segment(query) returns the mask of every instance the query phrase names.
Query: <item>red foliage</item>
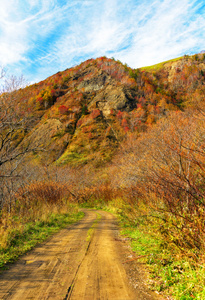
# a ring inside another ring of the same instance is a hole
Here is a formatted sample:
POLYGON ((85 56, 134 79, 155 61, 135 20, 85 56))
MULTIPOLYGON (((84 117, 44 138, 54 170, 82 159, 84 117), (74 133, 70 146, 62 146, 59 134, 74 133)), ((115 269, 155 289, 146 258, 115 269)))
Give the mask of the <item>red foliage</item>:
POLYGON ((121 119, 123 115, 123 112, 119 111, 117 114, 117 118, 121 119))
POLYGON ((77 125, 77 127, 80 127, 82 125, 83 121, 82 120, 78 120, 77 125))
POLYGON ((105 55, 104 57, 99 57, 98 60, 104 60, 105 59, 105 55))
POLYGON ((92 114, 90 114, 93 119, 98 118, 96 117, 100 116, 100 114, 101 114, 99 109, 95 109, 90 113, 92 114))
POLYGON ((127 125, 125 128, 124 126, 124 131, 127 132, 129 131, 129 127, 127 125))
POLYGON ((58 108, 59 112, 59 113, 64 114, 66 114, 68 112, 68 108, 66 106, 62 105, 58 108))
POLYGON ((156 114, 159 114, 160 112, 160 107, 158 105, 156 106, 155 107, 156 114))
POLYGON ((128 126, 128 123, 126 119, 122 119, 122 121, 121 125, 124 127, 128 126))
POLYGON ((36 101, 42 103, 43 102, 43 98, 42 97, 38 97, 36 101))

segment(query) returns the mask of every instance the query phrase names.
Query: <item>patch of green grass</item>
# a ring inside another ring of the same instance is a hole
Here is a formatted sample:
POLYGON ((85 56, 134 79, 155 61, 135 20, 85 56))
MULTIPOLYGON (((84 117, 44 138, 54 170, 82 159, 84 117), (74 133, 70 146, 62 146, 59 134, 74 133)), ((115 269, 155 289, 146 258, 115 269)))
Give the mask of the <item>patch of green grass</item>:
POLYGON ((74 166, 86 164, 88 160, 86 155, 84 154, 86 153, 80 153, 67 151, 58 159, 57 164, 70 164, 74 166))
POLYGON ((133 250, 139 257, 141 256, 140 260, 148 265, 150 273, 150 288, 171 296, 177 300, 205 299, 205 265, 198 265, 192 261, 187 259, 178 257, 177 253, 167 247, 160 238, 160 236, 154 235, 152 230, 150 230, 146 227, 141 226, 134 228, 124 229, 121 233, 131 238, 131 245, 133 250))
POLYGON ((63 137, 65 135, 65 131, 64 130, 60 130, 56 132, 52 137, 53 139, 57 139, 63 137))
POLYGON ((86 241, 89 242, 90 241, 93 234, 95 228, 97 224, 101 218, 101 216, 98 212, 97 214, 97 217, 90 229, 88 230, 87 235, 86 241))
POLYGON ((73 212, 75 213, 58 214, 54 214, 54 213, 50 215, 47 221, 40 221, 28 223, 25 226, 23 231, 18 230, 14 228, 14 229, 10 231, 9 235, 9 245, 5 248, 0 248, 0 270, 5 269, 9 263, 11 263, 17 260, 19 256, 25 253, 33 248, 38 244, 46 240, 50 236, 66 226, 79 220, 84 216, 84 212, 73 212))
POLYGON ((106 205, 103 199, 101 199, 97 200, 93 198, 94 199, 90 198, 92 199, 88 199, 85 203, 84 201, 80 206, 80 207, 85 208, 89 208, 97 210, 103 209, 101 210, 106 210, 105 207, 106 209, 106 205))
POLYGON ((182 59, 184 57, 180 57, 173 59, 169 60, 153 65, 140 68, 140 70, 151 71, 156 71, 162 69, 166 63, 173 62, 177 61, 182 59))

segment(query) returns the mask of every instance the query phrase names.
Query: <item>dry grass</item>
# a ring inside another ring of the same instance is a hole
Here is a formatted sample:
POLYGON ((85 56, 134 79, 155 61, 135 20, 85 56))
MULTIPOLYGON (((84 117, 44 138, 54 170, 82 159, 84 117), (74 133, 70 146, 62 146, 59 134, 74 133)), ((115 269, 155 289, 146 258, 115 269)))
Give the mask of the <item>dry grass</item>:
POLYGON ((52 214, 65 214, 72 211, 71 206, 74 202, 73 198, 69 191, 68 186, 56 182, 49 181, 45 182, 34 182, 29 185, 22 188, 17 192, 15 196, 15 200, 12 205, 12 209, 9 211, 6 205, 1 212, 1 216, 0 223, 1 221, 0 234, 0 248, 4 248, 9 245, 14 235, 18 232, 19 234, 23 232, 27 223, 47 222, 52 214))

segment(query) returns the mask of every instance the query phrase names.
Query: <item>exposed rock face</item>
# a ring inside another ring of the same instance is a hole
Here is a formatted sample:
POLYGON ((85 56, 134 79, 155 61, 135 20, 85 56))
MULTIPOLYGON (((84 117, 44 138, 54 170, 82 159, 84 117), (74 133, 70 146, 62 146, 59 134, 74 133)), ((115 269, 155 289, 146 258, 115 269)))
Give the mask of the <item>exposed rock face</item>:
POLYGON ((105 117, 107 117, 112 109, 116 110, 129 111, 133 108, 134 104, 134 99, 131 93, 127 88, 127 90, 123 87, 119 86, 119 87, 114 86, 114 87, 109 85, 101 92, 96 95, 89 105, 90 110, 92 107, 100 109, 105 117))
MULTIPOLYGON (((202 61, 193 62, 193 61, 185 57, 181 59, 176 61, 170 62, 164 64, 164 69, 167 73, 167 78, 169 83, 171 84, 174 82, 177 75, 177 74, 181 72, 186 73, 186 77, 190 73, 189 75, 194 73, 194 67, 196 70, 196 66, 197 64, 198 68, 204 71, 205 69, 205 63, 202 61)), ((202 56, 202 54, 199 55, 202 56)))
POLYGON ((52 137, 53 137, 59 132, 64 129, 64 127, 62 123, 59 120, 55 119, 48 119, 48 120, 38 126, 35 131, 32 132, 30 136, 30 140, 35 147, 39 146, 44 147, 47 145, 48 141, 51 142, 52 137))
POLYGON ((40 155, 42 161, 49 163, 51 163, 56 160, 61 156, 65 149, 67 145, 69 138, 69 133, 65 133, 65 124, 56 119, 49 119, 44 122, 40 123, 31 133, 25 141, 25 143, 29 145, 30 143, 33 147, 37 147, 37 149, 40 149, 40 152, 36 151, 38 152, 38 156, 40 155), (49 148, 49 153, 48 151, 49 148))
POLYGON ((90 79, 86 80, 85 80, 78 85, 79 90, 80 89, 84 88, 84 91, 87 92, 97 91, 104 88, 105 84, 109 82, 110 78, 105 73, 101 72, 99 72, 96 76, 90 79))

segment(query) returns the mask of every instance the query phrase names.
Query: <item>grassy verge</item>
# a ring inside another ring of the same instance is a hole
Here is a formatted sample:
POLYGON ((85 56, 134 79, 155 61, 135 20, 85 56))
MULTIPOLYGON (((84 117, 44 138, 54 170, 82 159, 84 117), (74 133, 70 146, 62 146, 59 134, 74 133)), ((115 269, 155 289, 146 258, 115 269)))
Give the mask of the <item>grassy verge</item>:
POLYGON ((85 215, 81 212, 79 212, 76 206, 69 206, 69 212, 63 213, 52 213, 44 220, 40 220, 27 223, 23 226, 19 227, 15 226, 9 229, 7 233, 7 242, 6 246, 0 247, 0 270, 7 268, 8 264, 13 262, 17 260, 19 256, 25 253, 33 248, 38 244, 46 240, 50 236, 66 226, 79 220, 85 215))
POLYGON ((122 234, 131 238, 131 245, 134 252, 136 252, 137 256, 141 256, 140 261, 146 264, 148 267, 150 275, 149 285, 151 289, 161 292, 165 295, 171 295, 173 298, 178 300, 205 299, 205 265, 201 264, 198 264, 190 259, 183 257, 177 253, 176 249, 169 249, 160 237, 160 235, 154 234, 154 228, 143 225, 139 225, 136 227, 132 226, 126 227, 129 224, 121 222, 123 227, 122 234))

